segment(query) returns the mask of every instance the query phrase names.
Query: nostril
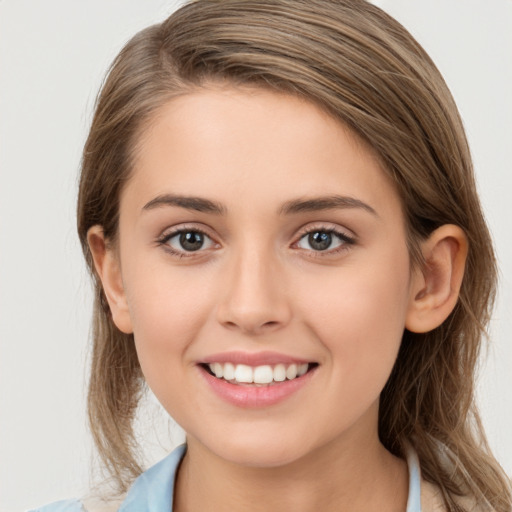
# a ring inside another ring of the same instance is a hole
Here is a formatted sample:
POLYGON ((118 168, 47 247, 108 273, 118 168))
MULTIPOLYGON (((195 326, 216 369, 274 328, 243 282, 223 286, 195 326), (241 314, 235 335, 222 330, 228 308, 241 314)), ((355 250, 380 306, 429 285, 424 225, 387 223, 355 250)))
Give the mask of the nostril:
POLYGON ((269 275, 260 275, 259 271, 252 269, 254 271, 238 271, 231 285, 226 288, 219 299, 216 311, 216 318, 219 323, 230 330, 236 329, 248 333, 268 332, 284 326, 289 322, 292 314, 288 295, 276 288, 270 280, 269 275))
POLYGON ((267 332, 278 328, 284 323, 274 320, 259 322, 259 321, 247 318, 241 318, 239 322, 231 320, 227 320, 221 323, 226 327, 231 330, 241 330, 247 332, 251 332, 255 333, 262 332, 267 332))

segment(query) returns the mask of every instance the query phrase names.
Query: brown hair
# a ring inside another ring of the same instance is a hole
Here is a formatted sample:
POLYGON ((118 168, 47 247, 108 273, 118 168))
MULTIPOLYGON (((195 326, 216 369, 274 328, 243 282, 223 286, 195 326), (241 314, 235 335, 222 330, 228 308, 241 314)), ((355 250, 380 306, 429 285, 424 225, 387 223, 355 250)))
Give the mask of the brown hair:
POLYGON ((307 98, 344 123, 374 148, 396 185, 406 217, 410 250, 415 264, 420 264, 418 244, 439 226, 449 223, 461 226, 469 239, 469 253, 458 304, 448 319, 436 330, 423 334, 405 332, 396 364, 381 396, 379 427, 381 442, 393 453, 403 457, 408 442, 418 451, 423 476, 440 487, 448 511, 463 510, 456 496, 468 495, 500 512, 510 511, 511 497, 508 480, 487 446, 474 400, 475 369, 495 293, 496 267, 491 241, 477 196, 468 146, 459 114, 445 82, 427 54, 400 24, 376 7, 362 0, 199 0, 183 6, 168 19, 137 34, 116 57, 98 99, 91 130, 84 150, 78 205, 78 231, 86 259, 96 283, 92 363, 88 404, 92 431, 102 459, 123 490, 140 471, 135 455, 136 446, 132 423, 144 383, 135 350, 133 336, 121 333, 114 325, 87 245, 87 230, 100 224, 108 241, 116 240, 120 192, 129 178, 138 136, 160 106, 170 99, 210 81, 224 81, 238 85, 255 85, 307 98))

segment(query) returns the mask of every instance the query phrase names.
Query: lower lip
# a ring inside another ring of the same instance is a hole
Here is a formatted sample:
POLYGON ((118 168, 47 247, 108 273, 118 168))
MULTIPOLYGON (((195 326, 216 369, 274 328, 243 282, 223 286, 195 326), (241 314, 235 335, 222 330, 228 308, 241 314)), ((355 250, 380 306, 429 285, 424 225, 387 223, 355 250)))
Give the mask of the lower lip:
POLYGON ((239 407, 248 408, 260 408, 270 406, 276 404, 285 400, 297 392, 310 381, 317 368, 313 368, 301 377, 266 386, 252 386, 248 384, 239 385, 230 383, 224 380, 215 377, 202 367, 198 367, 200 371, 207 383, 216 394, 224 400, 239 407))

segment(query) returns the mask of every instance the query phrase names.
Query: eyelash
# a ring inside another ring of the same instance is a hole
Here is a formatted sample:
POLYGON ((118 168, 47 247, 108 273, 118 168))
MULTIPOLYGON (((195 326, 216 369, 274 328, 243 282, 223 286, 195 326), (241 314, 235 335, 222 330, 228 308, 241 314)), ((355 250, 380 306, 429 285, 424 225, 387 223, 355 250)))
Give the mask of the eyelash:
MULTIPOLYGON (((339 239, 342 244, 340 247, 341 249, 345 249, 347 245, 352 245, 356 242, 355 238, 350 236, 343 232, 331 227, 320 227, 316 226, 308 229, 301 234, 298 241, 294 243, 297 244, 306 237, 314 233, 324 233, 328 235, 333 235, 339 239)), ((338 250, 328 250, 324 251, 312 251, 318 253, 328 253, 332 254, 338 250)))
POLYGON ((168 233, 163 234, 162 236, 157 239, 157 244, 163 247, 167 252, 176 257, 181 258, 197 257, 197 255, 205 251, 200 249, 196 251, 179 251, 174 249, 169 243, 171 239, 182 234, 189 233, 198 233, 211 240, 213 244, 216 244, 212 237, 204 230, 200 228, 196 227, 187 227, 185 226, 168 233))
MULTIPOLYGON (((350 236, 345 233, 331 227, 321 227, 316 226, 305 231, 300 235, 297 241, 292 244, 292 247, 297 245, 308 236, 314 233, 322 233, 335 236, 341 242, 339 246, 334 249, 319 250, 318 251, 298 248, 297 249, 306 251, 314 257, 323 257, 335 255, 347 250, 348 248, 356 243, 356 238, 350 236)), ((211 241, 211 243, 218 245, 212 237, 204 230, 195 226, 193 227, 182 227, 171 232, 164 234, 157 239, 157 244, 172 255, 179 258, 185 258, 196 257, 205 251, 201 248, 196 251, 179 251, 174 249, 169 243, 170 240, 179 235, 187 233, 197 233, 202 235, 211 241)))

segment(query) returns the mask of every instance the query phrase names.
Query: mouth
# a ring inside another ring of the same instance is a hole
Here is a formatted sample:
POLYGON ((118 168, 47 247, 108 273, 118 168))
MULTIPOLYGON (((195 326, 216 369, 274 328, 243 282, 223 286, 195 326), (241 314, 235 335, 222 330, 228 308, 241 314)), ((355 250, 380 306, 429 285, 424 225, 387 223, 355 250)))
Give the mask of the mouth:
POLYGON ((223 401, 240 408, 259 409, 275 405, 291 399, 299 393, 301 389, 309 388, 313 382, 320 366, 317 362, 271 351, 252 353, 237 351, 231 351, 212 355, 196 363, 208 388, 223 401))
POLYGON ((267 365, 252 366, 244 364, 237 364, 230 362, 221 363, 219 362, 203 363, 199 365, 210 375, 217 379, 233 385, 256 387, 268 387, 299 379, 305 375, 313 371, 318 365, 318 363, 299 363, 267 365))

